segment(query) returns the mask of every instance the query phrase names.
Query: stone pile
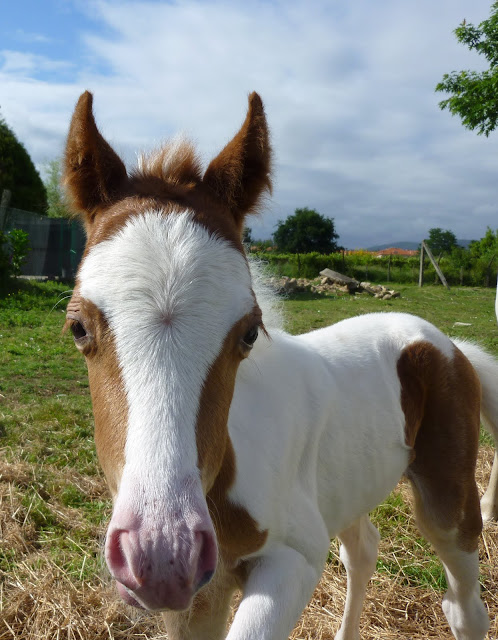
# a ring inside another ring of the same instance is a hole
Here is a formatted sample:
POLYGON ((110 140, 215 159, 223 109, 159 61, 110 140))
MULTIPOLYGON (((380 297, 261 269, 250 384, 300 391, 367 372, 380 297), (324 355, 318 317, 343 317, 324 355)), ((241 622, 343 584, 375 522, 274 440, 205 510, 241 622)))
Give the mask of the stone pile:
POLYGON ((372 284, 368 282, 360 282, 360 289, 359 293, 364 292, 368 293, 368 294, 380 299, 387 300, 394 298, 397 298, 401 296, 400 292, 389 288, 382 285, 378 285, 372 284))
POLYGON ((311 280, 302 278, 276 277, 269 278, 269 285, 279 293, 290 294, 298 292, 305 292, 325 294, 330 293, 347 293, 351 295, 362 294, 364 293, 379 299, 388 300, 394 298, 400 297, 400 292, 388 288, 382 285, 372 284, 368 282, 359 282, 352 278, 343 275, 329 269, 325 269, 320 274, 320 278, 311 280))

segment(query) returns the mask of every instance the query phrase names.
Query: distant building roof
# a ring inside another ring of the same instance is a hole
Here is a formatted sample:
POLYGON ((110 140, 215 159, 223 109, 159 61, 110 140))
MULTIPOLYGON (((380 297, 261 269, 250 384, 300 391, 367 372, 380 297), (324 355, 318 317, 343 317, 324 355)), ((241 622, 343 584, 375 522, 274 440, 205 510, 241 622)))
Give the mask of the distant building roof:
POLYGON ((374 253, 378 256, 396 255, 405 256, 413 256, 418 255, 418 250, 410 250, 393 247, 391 247, 375 252, 374 253))

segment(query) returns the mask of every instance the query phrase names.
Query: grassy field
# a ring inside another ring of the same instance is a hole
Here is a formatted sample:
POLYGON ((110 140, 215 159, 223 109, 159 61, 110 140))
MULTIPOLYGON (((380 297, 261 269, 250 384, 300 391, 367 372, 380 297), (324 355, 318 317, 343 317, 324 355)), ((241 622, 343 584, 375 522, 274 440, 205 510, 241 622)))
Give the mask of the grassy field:
MULTIPOLYGON (((93 441, 93 425, 85 366, 70 337, 61 335, 68 287, 59 284, 18 281, 0 295, 0 639, 58 639, 161 638, 161 629, 154 618, 141 616, 117 602, 102 562, 101 543, 110 504, 101 472, 96 463, 93 441)), ((413 524, 408 487, 403 483, 372 515, 383 536, 378 571, 370 587, 362 623, 363 639, 426 638, 451 638, 439 606, 445 583, 442 568, 413 524)), ((493 290, 428 287, 400 286, 402 297, 388 301, 349 295, 321 297, 302 294, 284 301, 289 331, 296 333, 323 326, 350 316, 373 311, 406 311, 423 316, 451 335, 475 339, 498 356, 498 330, 494 313, 494 294, 493 290)), ((332 542, 328 563, 323 578, 292 639, 326 640, 332 638, 338 627, 345 596, 345 574, 339 562, 337 544, 332 542)), ((494 620, 490 638, 498 637, 498 600, 495 586, 498 581, 498 527, 486 528, 481 545, 483 597, 494 620)), ((482 488, 490 469, 492 450, 484 445, 479 463, 478 480, 482 488)))

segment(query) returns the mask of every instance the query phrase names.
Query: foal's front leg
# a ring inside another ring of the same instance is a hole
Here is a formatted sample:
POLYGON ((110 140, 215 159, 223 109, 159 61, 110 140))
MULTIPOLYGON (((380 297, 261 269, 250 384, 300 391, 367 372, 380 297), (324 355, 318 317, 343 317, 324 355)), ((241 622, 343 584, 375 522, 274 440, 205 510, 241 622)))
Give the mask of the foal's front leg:
MULTIPOLYGON (((243 591, 243 596, 226 640, 287 640, 301 613, 311 598, 322 571, 323 561, 313 564, 297 551, 281 543, 263 556, 248 562, 248 572, 243 591)), ((235 579, 228 573, 217 570, 212 582, 201 590, 194 600, 193 606, 187 611, 162 613, 169 640, 220 640, 225 637, 227 620, 233 593, 237 586, 235 579)))
POLYGON ((223 566, 219 565, 211 582, 207 585, 195 596, 193 604, 189 610, 177 612, 169 611, 162 614, 169 640, 222 640, 226 635, 226 629, 233 593, 238 587, 237 581, 232 573, 224 570, 223 566))
POLYGON ((300 615, 312 596, 314 589, 320 578, 328 547, 327 540, 323 557, 314 564, 298 551, 282 544, 274 547, 263 556, 254 560, 245 585, 242 599, 226 640, 287 640, 300 615))

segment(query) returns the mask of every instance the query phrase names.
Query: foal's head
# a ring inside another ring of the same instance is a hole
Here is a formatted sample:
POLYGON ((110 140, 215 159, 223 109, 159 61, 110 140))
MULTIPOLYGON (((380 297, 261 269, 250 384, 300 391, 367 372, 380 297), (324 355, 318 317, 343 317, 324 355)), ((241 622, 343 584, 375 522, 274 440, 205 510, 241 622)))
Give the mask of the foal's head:
POLYGON ((80 97, 71 122, 65 157, 65 182, 75 208, 82 214, 87 234, 87 244, 67 314, 77 347, 86 357, 95 419, 95 435, 98 454, 115 503, 106 541, 106 561, 125 601, 152 609, 180 609, 188 607, 195 592, 213 576, 217 562, 217 541, 205 498, 219 474, 229 446, 227 421, 238 365, 249 354, 262 323, 241 241, 244 216, 255 209, 264 190, 270 188, 270 148, 263 106, 257 93, 249 97, 249 109, 241 129, 203 173, 191 145, 180 141, 141 161, 137 170, 129 175, 122 161, 98 131, 92 112, 92 96, 87 92, 80 97))

